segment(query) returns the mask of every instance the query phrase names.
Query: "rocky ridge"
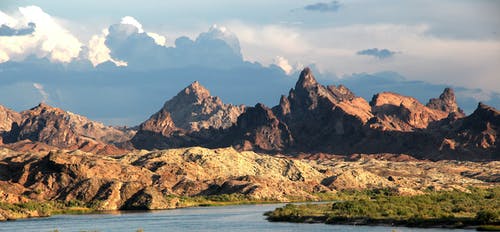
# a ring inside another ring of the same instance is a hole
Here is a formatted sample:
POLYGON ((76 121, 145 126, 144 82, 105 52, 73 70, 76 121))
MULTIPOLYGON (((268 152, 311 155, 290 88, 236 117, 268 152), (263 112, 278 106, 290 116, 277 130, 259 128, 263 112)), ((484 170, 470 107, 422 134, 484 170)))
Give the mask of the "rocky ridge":
POLYGON ((253 107, 236 106, 225 104, 217 97, 211 96, 209 91, 197 82, 191 84, 165 103, 161 109, 138 127, 138 132, 134 135, 132 130, 108 127, 71 113, 42 104, 18 115, 3 108, 0 114, 5 119, 4 128, 8 128, 7 124, 12 125, 9 131, 2 133, 4 147, 21 150, 79 149, 106 154, 127 152, 116 147, 131 149, 163 149, 196 146, 215 148, 232 146, 240 150, 250 150, 293 155, 299 153, 322 153, 344 155, 348 156, 356 153, 375 154, 389 153, 410 155, 417 158, 438 160, 443 159, 474 160, 500 160, 498 135, 500 131, 497 120, 498 110, 482 104, 478 104, 478 110, 466 117, 456 103, 453 89, 446 88, 438 98, 430 99, 426 105, 411 97, 389 92, 383 92, 375 95, 369 103, 356 95, 344 86, 324 86, 318 83, 310 69, 306 67, 301 73, 295 87, 290 90, 288 96, 281 96, 279 104, 273 107, 257 104, 253 107))
MULTIPOLYGON (((500 159, 498 152, 498 138, 499 130, 494 118, 475 113, 466 117, 457 105, 453 90, 447 87, 439 97, 431 99, 426 106, 413 97, 387 92, 376 94, 370 102, 358 97, 344 86, 324 86, 318 83, 309 68, 304 68, 294 88, 290 90, 288 96, 281 96, 279 105, 270 108, 260 103, 242 113, 231 127, 205 128, 198 130, 187 130, 171 127, 155 122, 160 114, 171 114, 177 111, 168 111, 164 108, 143 124, 159 128, 148 128, 140 131, 132 141, 136 148, 159 149, 192 146, 201 146, 214 148, 228 146, 233 146, 240 150, 253 150, 271 153, 325 153, 347 155, 358 153, 376 154, 381 153, 406 154, 419 158, 477 160, 495 160, 500 159), (473 124, 483 124, 470 129, 462 127, 473 124)), ((170 126, 177 125, 171 117, 162 116, 170 126)), ((209 95, 207 90, 196 95, 204 99, 209 95)), ((480 106, 477 111, 481 113, 486 106, 480 106)), ((177 96, 191 91, 189 87, 177 96)), ((499 113, 496 109, 489 107, 489 111, 499 113)))
POLYGON ((29 110, 20 113, 20 121, 12 123, 12 128, 2 136, 5 144, 12 148, 22 148, 33 149, 35 145, 31 146, 27 145, 30 143, 34 144, 38 143, 45 144, 48 150, 49 148, 80 149, 86 151, 100 153, 119 153, 125 151, 113 145, 128 141, 134 132, 121 130, 98 123, 90 120, 85 117, 50 106, 44 103, 40 103, 39 105, 29 110))

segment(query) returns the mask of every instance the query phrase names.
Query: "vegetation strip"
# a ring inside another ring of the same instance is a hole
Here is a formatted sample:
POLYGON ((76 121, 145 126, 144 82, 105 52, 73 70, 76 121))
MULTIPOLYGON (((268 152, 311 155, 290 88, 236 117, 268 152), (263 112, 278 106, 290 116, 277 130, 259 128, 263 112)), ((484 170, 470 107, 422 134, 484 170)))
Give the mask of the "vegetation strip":
POLYGON ((348 224, 365 225, 391 225, 415 227, 446 227, 453 228, 476 227, 480 229, 499 229, 500 223, 500 187, 486 189, 470 188, 468 192, 451 191, 429 192, 423 195, 411 196, 396 196, 389 190, 370 190, 359 192, 338 192, 336 202, 325 204, 306 204, 300 205, 290 204, 265 214, 269 221, 281 221, 307 223, 348 224), (348 194, 352 195, 347 199, 348 194))

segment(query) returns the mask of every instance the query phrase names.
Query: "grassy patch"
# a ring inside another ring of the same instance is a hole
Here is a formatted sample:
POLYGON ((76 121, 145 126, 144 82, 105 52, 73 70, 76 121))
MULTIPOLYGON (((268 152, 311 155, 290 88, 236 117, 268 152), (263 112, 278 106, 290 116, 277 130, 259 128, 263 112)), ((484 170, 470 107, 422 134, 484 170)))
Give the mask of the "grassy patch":
POLYGON ((9 212, 9 219, 14 219, 30 217, 50 216, 56 214, 76 214, 89 213, 95 211, 95 209, 91 208, 90 205, 77 201, 61 202, 63 201, 54 201, 40 202, 30 201, 24 203, 12 204, 0 202, 0 209, 9 212))

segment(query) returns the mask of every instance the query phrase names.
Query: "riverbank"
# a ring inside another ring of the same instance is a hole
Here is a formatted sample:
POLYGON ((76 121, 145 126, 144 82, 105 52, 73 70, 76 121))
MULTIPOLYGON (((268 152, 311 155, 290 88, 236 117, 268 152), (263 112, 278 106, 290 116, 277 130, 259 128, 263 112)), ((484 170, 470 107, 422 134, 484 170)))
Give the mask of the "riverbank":
POLYGON ((290 204, 266 213, 267 219, 271 221, 281 221, 303 223, 316 223, 362 225, 385 225, 415 227, 469 228, 490 225, 484 229, 492 228, 497 229, 500 224, 500 187, 487 189, 472 188, 467 192, 451 191, 429 192, 423 195, 413 196, 397 196, 386 190, 374 191, 353 192, 351 199, 325 204, 306 204, 300 205, 290 204))
MULTIPOLYGON (((44 202, 28 201, 30 202, 12 204, 0 202, 0 221, 13 220, 38 217, 47 217, 59 214, 84 214, 97 213, 109 211, 99 208, 100 202, 85 203, 80 201, 71 201, 67 202, 57 201, 48 201, 44 202)), ((194 207, 210 207, 219 206, 240 205, 263 204, 283 203, 275 200, 257 199, 253 199, 242 194, 220 194, 222 195, 200 196, 195 196, 191 197, 185 196, 167 196, 166 200, 170 202, 174 202, 173 206, 169 208, 165 208, 164 210, 194 207)), ((306 199, 295 197, 293 202, 298 202, 305 201, 306 199)), ((147 209, 138 209, 137 210, 149 210, 147 209)), ((130 209, 120 209, 123 210, 132 210, 130 209)))

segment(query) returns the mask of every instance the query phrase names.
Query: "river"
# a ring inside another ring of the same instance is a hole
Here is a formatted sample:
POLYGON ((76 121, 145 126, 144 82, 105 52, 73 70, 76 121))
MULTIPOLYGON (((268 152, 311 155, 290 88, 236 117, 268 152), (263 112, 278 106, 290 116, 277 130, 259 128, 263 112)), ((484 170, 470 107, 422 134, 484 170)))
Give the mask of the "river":
MULTIPOLYGON (((450 231, 445 229, 423 229, 399 227, 330 225, 322 224, 304 224, 273 222, 268 222, 262 214, 285 204, 268 204, 266 205, 247 205, 212 207, 199 207, 170 210, 152 211, 143 212, 119 211, 100 214, 72 215, 57 215, 45 218, 24 219, 15 221, 0 222, 0 231, 26 231, 47 232, 57 230, 61 232, 70 231, 130 231, 134 232, 140 229, 144 231, 214 231, 218 232, 227 231, 292 231, 303 232, 308 231, 312 232, 321 231, 359 231, 374 232, 411 231, 417 232, 450 231)), ((451 230, 455 232, 459 232, 467 230, 451 230)))

